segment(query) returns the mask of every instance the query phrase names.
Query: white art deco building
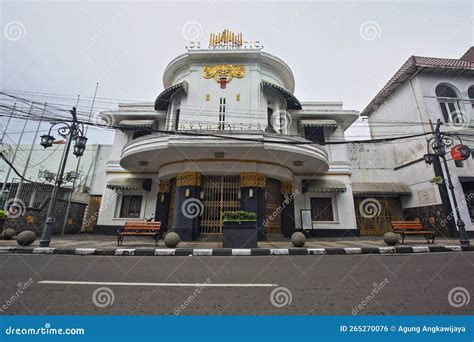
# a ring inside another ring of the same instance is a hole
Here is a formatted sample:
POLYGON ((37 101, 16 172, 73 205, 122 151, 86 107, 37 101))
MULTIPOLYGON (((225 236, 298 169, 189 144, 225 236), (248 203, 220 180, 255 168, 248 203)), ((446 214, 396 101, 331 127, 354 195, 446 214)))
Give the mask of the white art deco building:
POLYGON ((301 102, 294 96, 295 80, 290 67, 277 57, 263 51, 259 42, 244 42, 241 35, 225 30, 220 33, 211 35, 208 48, 202 48, 200 43, 192 43, 186 52, 170 62, 163 75, 164 90, 158 95, 154 103, 122 104, 117 111, 100 113, 104 120, 118 127, 110 156, 106 166, 106 188, 102 197, 97 229, 114 231, 128 220, 137 220, 153 217, 162 223, 164 229, 177 231, 183 240, 219 236, 223 229, 222 212, 239 210, 256 212, 260 239, 275 235, 290 236, 294 230, 310 225, 314 235, 339 235, 357 231, 351 182, 351 170, 345 145, 329 143, 344 140, 344 132, 359 116, 354 110, 342 110, 342 102, 301 102))

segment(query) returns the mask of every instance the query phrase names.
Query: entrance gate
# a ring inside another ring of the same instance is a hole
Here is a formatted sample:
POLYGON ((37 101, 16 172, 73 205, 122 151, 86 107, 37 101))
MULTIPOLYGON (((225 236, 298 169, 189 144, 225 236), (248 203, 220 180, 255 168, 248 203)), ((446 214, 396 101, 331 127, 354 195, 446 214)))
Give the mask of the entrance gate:
POLYGON ((240 201, 239 197, 240 185, 240 177, 226 176, 203 176, 203 197, 202 201, 203 207, 203 213, 200 222, 200 232, 206 234, 222 234, 223 230, 223 220, 222 213, 225 211, 235 211, 240 210, 240 201))
POLYGON ((268 234, 282 234, 281 223, 281 207, 282 203, 281 186, 281 182, 275 179, 267 178, 266 185, 266 214, 268 223, 266 228, 268 234))
POLYGON ((401 206, 400 199, 397 197, 355 197, 354 200, 357 226, 360 232, 360 235, 367 236, 380 236, 387 232, 391 231, 391 226, 390 221, 395 220, 403 220, 403 212, 401 206))

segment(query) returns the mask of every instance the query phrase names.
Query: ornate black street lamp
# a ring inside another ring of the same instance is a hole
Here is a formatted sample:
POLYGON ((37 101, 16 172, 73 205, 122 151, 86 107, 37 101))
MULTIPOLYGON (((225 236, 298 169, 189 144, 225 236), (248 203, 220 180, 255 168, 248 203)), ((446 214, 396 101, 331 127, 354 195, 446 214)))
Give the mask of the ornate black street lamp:
POLYGON ((64 173, 71 144, 74 140, 74 150, 73 152, 77 157, 82 156, 85 150, 87 139, 84 135, 84 125, 77 122, 76 109, 74 106, 71 112, 73 118, 72 122, 60 121, 52 122, 52 125, 49 130, 48 134, 42 135, 40 144, 45 148, 51 147, 55 139, 51 134, 53 128, 57 129, 57 132, 62 138, 67 140, 66 146, 61 160, 58 174, 55 178, 55 182, 49 205, 46 222, 45 222, 41 240, 40 241, 40 247, 48 247, 50 243, 50 239, 53 227, 53 220, 52 215, 59 193, 60 187, 64 180, 64 173))
MULTIPOLYGON (((440 132, 440 127, 442 123, 440 119, 438 119, 433 138, 429 139, 427 145, 427 154, 424 155, 424 159, 426 163, 431 165, 434 161, 436 157, 441 158, 447 175, 448 187, 451 193, 452 201, 455 207, 457 226, 459 234, 459 239, 462 246, 467 246, 470 244, 468 236, 465 229, 465 224, 462 219, 460 214, 458 205, 447 161, 446 160, 446 148, 454 147, 456 145, 464 148, 467 146, 462 145, 462 141, 460 137, 454 134, 446 135, 440 132), (459 144, 455 144, 455 140, 459 140, 459 144), (434 153, 430 153, 430 146, 431 148, 434 153)), ((467 153, 465 159, 470 155, 467 153)))

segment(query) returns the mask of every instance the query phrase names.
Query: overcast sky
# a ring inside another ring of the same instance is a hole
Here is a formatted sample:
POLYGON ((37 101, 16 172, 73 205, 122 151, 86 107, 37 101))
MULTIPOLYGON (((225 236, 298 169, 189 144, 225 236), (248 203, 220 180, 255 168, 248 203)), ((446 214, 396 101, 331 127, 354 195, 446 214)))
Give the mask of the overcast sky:
MULTIPOLYGON (((410 55, 458 58, 473 44, 473 1, 404 2, 384 1, 323 2, 317 1, 295 2, 140 2, 136 1, 108 2, 3 2, 1 4, 1 71, 0 88, 67 95, 71 100, 79 93, 84 99, 93 95, 96 82, 100 83, 98 97, 152 102, 163 89, 162 74, 169 61, 186 50, 187 39, 196 36, 207 45, 209 33, 228 28, 235 32, 243 32, 244 39, 262 41, 265 51, 282 58, 293 70, 296 81, 295 95, 302 101, 343 101, 345 109, 362 110, 393 74, 410 55)), ((90 132, 91 142, 111 142, 111 135, 90 132)), ((91 103, 82 101, 79 106, 84 112, 91 103)), ((44 101, 62 103, 64 99, 45 98, 44 101)), ((364 131, 356 130, 351 135, 364 136, 364 131)), ((99 102, 98 107, 109 105, 99 102)))

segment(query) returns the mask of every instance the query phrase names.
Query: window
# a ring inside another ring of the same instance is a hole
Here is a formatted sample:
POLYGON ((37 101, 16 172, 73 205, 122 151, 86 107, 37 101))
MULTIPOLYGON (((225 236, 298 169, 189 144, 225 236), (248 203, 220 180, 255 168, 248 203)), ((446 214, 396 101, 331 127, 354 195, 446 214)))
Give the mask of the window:
POLYGON ((467 208, 472 222, 474 222, 474 190, 466 190, 464 192, 467 208))
POLYGON ((474 85, 473 85, 469 87, 468 92, 468 96, 471 101, 471 104, 474 109, 474 85))
POLYGON ((273 128, 272 119, 273 121, 272 115, 273 117, 273 108, 269 107, 267 107, 267 122, 268 128, 273 128))
POLYGON ((332 204, 332 198, 328 197, 312 197, 311 200, 311 216, 313 221, 334 221, 333 209, 332 204))
POLYGON ((178 130, 179 124, 180 109, 178 108, 176 111, 175 126, 175 130, 178 130))
POLYGON ((454 123, 456 124, 463 123, 465 119, 461 112, 459 102, 459 98, 456 92, 452 86, 445 84, 441 84, 436 87, 435 92, 439 102, 445 123, 454 123))
POLYGON ((226 99, 224 98, 220 98, 219 111, 219 120, 218 129, 221 130, 225 129, 225 117, 226 103, 226 99))
POLYGON ((141 210, 142 196, 136 195, 124 195, 123 197, 122 195, 122 200, 120 212, 120 217, 123 218, 139 218, 140 216, 141 210))
POLYGON ((304 127, 305 138, 317 144, 321 145, 325 145, 324 128, 322 127, 304 127))

